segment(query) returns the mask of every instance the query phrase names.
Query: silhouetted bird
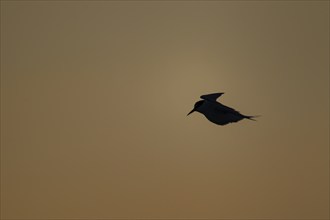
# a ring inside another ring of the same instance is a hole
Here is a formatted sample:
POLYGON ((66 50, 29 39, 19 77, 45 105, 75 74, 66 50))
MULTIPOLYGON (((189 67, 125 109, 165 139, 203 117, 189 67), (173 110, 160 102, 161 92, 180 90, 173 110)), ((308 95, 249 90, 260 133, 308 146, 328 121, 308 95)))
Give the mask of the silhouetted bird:
POLYGON ((216 124, 221 125, 225 125, 229 123, 237 122, 243 119, 248 119, 256 121, 253 118, 258 116, 248 116, 241 114, 237 111, 232 108, 226 106, 216 101, 223 93, 214 93, 212 94, 203 95, 199 98, 204 99, 195 103, 193 110, 188 113, 187 116, 195 111, 196 111, 202 114, 210 121, 216 124))

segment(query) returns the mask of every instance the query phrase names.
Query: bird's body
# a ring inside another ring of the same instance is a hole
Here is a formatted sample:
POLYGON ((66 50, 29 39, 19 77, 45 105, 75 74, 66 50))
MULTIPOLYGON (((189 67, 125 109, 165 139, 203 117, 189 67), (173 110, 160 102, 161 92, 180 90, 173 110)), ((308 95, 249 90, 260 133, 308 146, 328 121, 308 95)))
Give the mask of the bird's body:
POLYGON ((226 106, 216 101, 216 99, 222 95, 224 93, 212 93, 214 94, 202 95, 201 98, 204 99, 197 102, 196 101, 194 108, 188 115, 195 111, 196 111, 202 114, 210 121, 218 125, 225 125, 229 123, 237 122, 243 119, 247 119, 254 120, 253 118, 257 116, 247 116, 240 113, 232 108, 226 106))

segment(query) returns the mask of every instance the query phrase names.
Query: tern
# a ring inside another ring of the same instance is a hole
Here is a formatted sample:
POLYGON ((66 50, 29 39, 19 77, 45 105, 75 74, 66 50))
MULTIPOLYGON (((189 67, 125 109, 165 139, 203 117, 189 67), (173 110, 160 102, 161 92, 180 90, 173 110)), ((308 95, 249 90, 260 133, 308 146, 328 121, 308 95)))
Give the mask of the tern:
POLYGON ((200 96, 201 100, 197 101, 194 106, 194 107, 187 115, 187 116, 196 111, 202 114, 210 121, 218 125, 225 125, 229 123, 237 122, 243 119, 247 119, 255 121, 254 117, 259 117, 257 116, 247 116, 242 114, 234 109, 224 105, 216 101, 220 96, 224 94, 225 93, 211 93, 213 94, 209 94, 200 96))

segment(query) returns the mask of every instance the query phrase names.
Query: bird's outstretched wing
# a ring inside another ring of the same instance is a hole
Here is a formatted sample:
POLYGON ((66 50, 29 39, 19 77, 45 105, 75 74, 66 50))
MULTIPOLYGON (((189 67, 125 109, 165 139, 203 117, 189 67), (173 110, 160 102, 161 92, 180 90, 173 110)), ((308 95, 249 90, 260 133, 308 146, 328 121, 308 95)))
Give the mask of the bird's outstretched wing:
POLYGON ((239 111, 238 111, 234 109, 224 105, 220 103, 217 103, 215 109, 216 111, 221 112, 226 114, 227 113, 240 114, 239 111))
POLYGON ((205 100, 212 101, 216 101, 220 96, 224 94, 225 93, 211 93, 213 94, 208 94, 200 96, 200 98, 205 100))

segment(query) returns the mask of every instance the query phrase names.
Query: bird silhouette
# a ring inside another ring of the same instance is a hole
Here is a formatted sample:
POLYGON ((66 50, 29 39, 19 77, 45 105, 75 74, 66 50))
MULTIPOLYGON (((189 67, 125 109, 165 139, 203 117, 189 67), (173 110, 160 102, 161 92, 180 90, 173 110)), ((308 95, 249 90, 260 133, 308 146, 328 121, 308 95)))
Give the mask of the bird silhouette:
POLYGON ((201 100, 197 101, 194 106, 194 107, 187 115, 187 116, 196 111, 202 114, 210 121, 218 125, 225 125, 229 123, 237 122, 243 119, 247 119, 255 121, 254 117, 259 117, 257 116, 247 116, 242 114, 234 109, 224 105, 216 101, 220 96, 224 94, 225 93, 211 93, 213 94, 209 94, 200 96, 201 100))

